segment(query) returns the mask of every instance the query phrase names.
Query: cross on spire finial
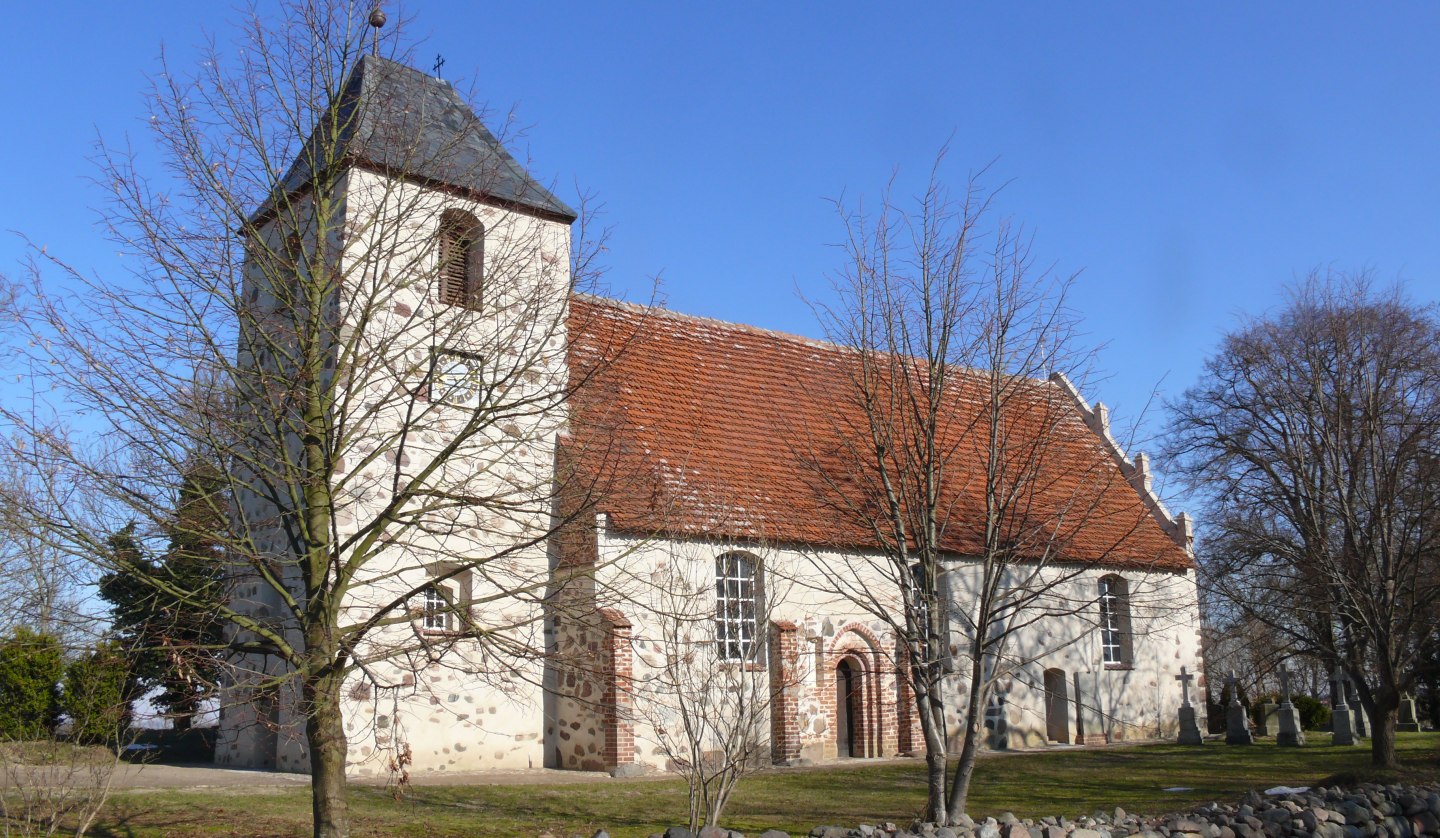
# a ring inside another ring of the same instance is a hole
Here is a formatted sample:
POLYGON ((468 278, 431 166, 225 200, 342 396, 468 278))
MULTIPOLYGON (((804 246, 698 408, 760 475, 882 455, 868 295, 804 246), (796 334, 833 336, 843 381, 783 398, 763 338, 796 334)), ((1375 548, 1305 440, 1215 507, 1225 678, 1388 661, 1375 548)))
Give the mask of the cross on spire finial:
POLYGON ((436 78, 441 78, 441 69, 446 62, 442 54, 437 53, 433 67, 433 73, 436 78))

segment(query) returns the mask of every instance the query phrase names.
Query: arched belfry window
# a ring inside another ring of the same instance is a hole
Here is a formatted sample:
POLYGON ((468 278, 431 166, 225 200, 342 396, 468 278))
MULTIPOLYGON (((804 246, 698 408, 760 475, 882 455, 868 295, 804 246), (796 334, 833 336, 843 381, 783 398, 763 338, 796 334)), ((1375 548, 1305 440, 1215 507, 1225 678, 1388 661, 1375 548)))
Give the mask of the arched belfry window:
POLYGON ((757 659, 760 647, 758 642, 759 626, 760 582, 758 564, 754 558, 743 553, 726 553, 716 558, 716 638, 718 654, 722 660, 748 661, 757 659))
POLYGON ((441 217, 439 237, 439 295, 442 303, 477 308, 480 304, 484 270, 484 228, 474 216, 466 212, 451 209, 444 212, 441 217))
POLYGON ((1102 659, 1107 667, 1121 668, 1130 666, 1132 662, 1130 600, 1127 580, 1117 575, 1108 575, 1099 580, 1099 626, 1101 633, 1102 659))

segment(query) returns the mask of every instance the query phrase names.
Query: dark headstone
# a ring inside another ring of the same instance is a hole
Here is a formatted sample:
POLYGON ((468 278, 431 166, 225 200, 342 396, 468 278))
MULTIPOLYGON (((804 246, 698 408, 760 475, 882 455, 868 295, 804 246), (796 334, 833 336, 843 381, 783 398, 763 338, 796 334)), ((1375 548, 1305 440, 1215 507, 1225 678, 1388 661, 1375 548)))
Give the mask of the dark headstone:
POLYGON ((1182 683, 1182 704, 1178 711, 1179 719, 1179 729, 1178 744, 1185 745, 1203 745, 1203 740, 1196 721, 1196 711, 1190 700, 1190 682, 1195 676, 1187 672, 1186 667, 1182 666, 1180 674, 1174 677, 1182 683))
POLYGON ((1421 726, 1419 722, 1415 698, 1407 695, 1403 697, 1400 704, 1396 730, 1400 732, 1420 732, 1421 726))

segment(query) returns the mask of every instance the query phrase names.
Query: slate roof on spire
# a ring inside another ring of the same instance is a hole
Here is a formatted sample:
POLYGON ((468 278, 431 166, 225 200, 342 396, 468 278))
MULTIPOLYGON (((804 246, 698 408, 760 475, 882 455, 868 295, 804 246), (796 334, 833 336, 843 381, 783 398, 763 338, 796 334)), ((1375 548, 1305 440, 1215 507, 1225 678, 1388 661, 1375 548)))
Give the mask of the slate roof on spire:
MULTIPOLYGON (((368 55, 361 57, 346 80, 338 100, 335 122, 339 125, 339 143, 349 163, 433 185, 457 189, 476 197, 566 223, 575 221, 577 213, 535 180, 503 147, 449 83, 389 59, 368 55)), ((280 184, 287 191, 299 190, 311 180, 313 152, 320 126, 280 184)), ((322 152, 325 159, 339 159, 334 148, 322 152)))

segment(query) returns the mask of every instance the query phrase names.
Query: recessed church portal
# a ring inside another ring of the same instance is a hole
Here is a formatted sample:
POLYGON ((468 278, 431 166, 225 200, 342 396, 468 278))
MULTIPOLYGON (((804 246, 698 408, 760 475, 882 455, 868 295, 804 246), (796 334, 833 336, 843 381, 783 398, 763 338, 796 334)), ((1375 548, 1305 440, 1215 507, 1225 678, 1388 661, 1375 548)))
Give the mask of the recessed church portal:
POLYGON ((837 752, 840 757, 860 757, 864 755, 861 732, 864 728, 864 714, 862 696, 862 670, 853 657, 845 657, 836 667, 836 720, 837 752))

